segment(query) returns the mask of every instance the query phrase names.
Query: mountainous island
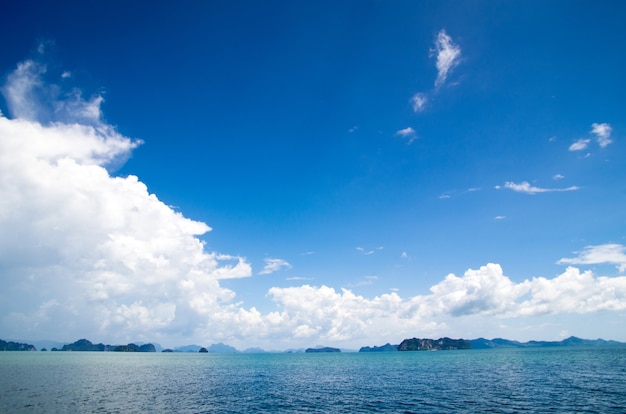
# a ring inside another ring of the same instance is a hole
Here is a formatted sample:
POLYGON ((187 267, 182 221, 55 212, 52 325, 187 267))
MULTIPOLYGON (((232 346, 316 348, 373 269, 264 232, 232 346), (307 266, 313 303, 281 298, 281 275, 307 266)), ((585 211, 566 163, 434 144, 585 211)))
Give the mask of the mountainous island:
POLYGON ((60 349, 52 348, 52 351, 77 351, 106 352, 156 352, 155 346, 152 344, 146 344, 139 346, 132 343, 125 345, 107 345, 100 343, 95 345, 86 339, 81 339, 73 343, 65 345, 60 349))
POLYGON ((460 339, 453 339, 446 337, 437 339, 419 338, 404 339, 399 345, 392 345, 388 343, 382 346, 364 347, 360 348, 359 352, 383 352, 406 351, 425 351, 448 350, 453 350, 472 349, 471 341, 460 339))
POLYGON ((461 339, 453 339, 446 337, 435 340, 431 339, 426 339, 412 338, 403 340, 398 347, 398 351, 422 351, 426 350, 430 351, 435 350, 449 350, 472 349, 471 345, 468 341, 461 339))

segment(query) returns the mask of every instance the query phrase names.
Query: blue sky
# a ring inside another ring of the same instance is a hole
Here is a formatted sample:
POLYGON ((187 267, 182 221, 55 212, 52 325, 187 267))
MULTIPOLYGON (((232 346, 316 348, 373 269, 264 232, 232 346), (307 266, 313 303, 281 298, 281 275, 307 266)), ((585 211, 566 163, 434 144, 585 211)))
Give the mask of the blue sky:
POLYGON ((354 347, 400 341, 406 337, 505 337, 513 339, 557 339, 569 335, 626 340, 626 227, 624 53, 626 6, 613 2, 262 2, 160 2, 146 7, 127 2, 24 2, 8 5, 0 18, 2 78, 0 168, 5 178, 0 186, 1 269, 0 337, 70 341, 82 336, 104 342, 148 340, 170 345, 224 342, 237 346, 275 348, 321 344, 354 347))

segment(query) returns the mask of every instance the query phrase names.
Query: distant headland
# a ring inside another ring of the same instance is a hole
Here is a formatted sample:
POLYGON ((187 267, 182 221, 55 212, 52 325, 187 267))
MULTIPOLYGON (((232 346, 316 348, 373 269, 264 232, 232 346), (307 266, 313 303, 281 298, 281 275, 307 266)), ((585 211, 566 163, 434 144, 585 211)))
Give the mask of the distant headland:
MULTIPOLYGON (((401 343, 393 345, 389 343, 379 346, 363 346, 357 352, 438 351, 495 349, 502 348, 532 348, 586 346, 584 347, 626 345, 626 343, 610 340, 599 339, 591 340, 572 336, 560 341, 533 341, 522 342, 500 338, 489 339, 481 338, 468 340, 443 337, 438 339, 420 338, 404 339, 401 343)), ((71 352, 166 352, 185 352, 222 354, 247 353, 322 353, 355 352, 357 350, 343 350, 339 348, 324 346, 296 349, 290 349, 283 351, 266 351, 260 348, 249 348, 241 352, 234 347, 221 343, 215 344, 205 347, 197 345, 186 345, 171 349, 162 349, 160 345, 149 343, 139 345, 132 343, 125 345, 108 345, 100 343, 95 344, 86 339, 80 339, 72 343, 52 347, 50 351, 71 352)), ((37 351, 37 347, 31 344, 11 341, 0 340, 0 351, 37 351)), ((41 347, 41 351, 47 351, 47 347, 41 347)))

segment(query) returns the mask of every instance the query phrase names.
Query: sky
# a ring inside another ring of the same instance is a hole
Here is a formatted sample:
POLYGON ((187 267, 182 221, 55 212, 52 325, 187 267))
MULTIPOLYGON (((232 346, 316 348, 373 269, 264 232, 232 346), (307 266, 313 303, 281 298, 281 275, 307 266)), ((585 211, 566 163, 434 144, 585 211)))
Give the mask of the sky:
POLYGON ((106 343, 154 342, 167 346, 224 342, 238 348, 285 349, 321 345, 348 348, 396 343, 410 337, 492 338, 558 340, 570 335, 626 341, 626 62, 624 52, 626 3, 603 1, 502 2, 498 1, 210 1, 153 2, 87 1, 28 1, 6 3, 0 16, 0 228, 0 339, 72 341, 83 338, 106 343))

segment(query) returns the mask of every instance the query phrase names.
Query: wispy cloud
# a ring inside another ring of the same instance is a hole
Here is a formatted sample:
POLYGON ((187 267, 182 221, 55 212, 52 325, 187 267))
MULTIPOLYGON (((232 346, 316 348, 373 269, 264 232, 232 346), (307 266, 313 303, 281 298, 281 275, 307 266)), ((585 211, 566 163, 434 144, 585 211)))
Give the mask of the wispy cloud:
POLYGON ((373 250, 367 250, 362 247, 356 247, 355 249, 365 255, 370 255, 375 253, 377 251, 382 250, 385 248, 382 246, 380 246, 373 250))
POLYGON ((591 140, 586 138, 582 138, 580 139, 579 139, 573 143, 572 143, 568 149, 570 151, 579 151, 583 150, 587 148, 591 140))
POLYGON ((415 130, 411 127, 407 127, 396 132, 396 135, 403 137, 408 137, 413 136, 416 134, 415 130))
POLYGON ((292 277, 287 277, 286 280, 291 281, 301 281, 312 280, 312 278, 308 277, 298 276, 294 276, 292 277))
POLYGON ((417 139, 417 134, 415 130, 411 127, 409 127, 399 130, 394 135, 399 136, 408 140, 407 144, 410 144, 417 139))
MULTIPOLYGON (((101 121, 102 115, 101 106, 104 101, 103 95, 97 94, 88 99, 83 98, 83 92, 76 88, 63 92, 62 88, 44 79, 48 71, 47 66, 34 60, 28 60, 19 63, 15 71, 8 75, 6 84, 1 89, 12 117, 47 124, 54 122, 73 123, 102 127, 108 127, 101 121)), ((58 76, 63 79, 70 78, 70 72, 66 71, 58 76)))
POLYGON ((270 258, 265 259, 265 263, 264 269, 258 273, 262 275, 266 274, 270 274, 278 271, 284 269, 288 269, 292 268, 292 265, 286 261, 282 259, 270 258))
MULTIPOLYGON (((612 131, 612 127, 607 123, 593 123, 590 133, 594 135, 597 143, 602 148, 604 148, 613 142, 611 138, 612 131)), ((579 151, 587 149, 592 140, 589 138, 581 138, 576 141, 569 146, 569 151, 579 151)))
POLYGON ((499 216, 495 216, 494 219, 497 220, 503 220, 507 217, 503 215, 497 215, 499 216))
POLYGON ((626 246, 619 244, 604 244, 602 245, 586 246, 583 251, 573 252, 577 254, 577 256, 573 258, 563 258, 558 261, 557 264, 577 264, 581 265, 594 264, 611 264, 616 265, 620 272, 626 272, 626 246))
POLYGON ((556 174, 551 178, 554 178, 552 179, 556 181, 566 178, 561 174, 556 174))
POLYGON ((444 85, 449 75, 456 66, 460 63, 461 57, 461 48, 453 42, 451 38, 443 28, 437 35, 434 42, 434 48, 430 50, 430 56, 436 56, 437 77, 434 83, 434 91, 428 92, 417 92, 408 100, 415 114, 425 110, 429 101, 429 95, 437 93, 440 87, 444 85))
POLYGON ((608 146, 612 141, 610 138, 612 131, 612 127, 607 123, 593 123, 591 133, 595 134, 598 143, 601 148, 608 146))
POLYGON ((415 113, 416 112, 422 112, 426 107, 426 105, 428 101, 426 94, 422 92, 418 92, 411 97, 410 102, 415 113))
POLYGON ((348 287, 359 287, 372 285, 377 279, 378 281, 378 276, 374 275, 369 275, 371 276, 366 276, 361 280, 355 283, 349 284, 348 287))
POLYGON ((448 199, 463 196, 481 191, 483 189, 480 187, 469 187, 469 188, 462 190, 451 189, 439 195, 438 199, 448 199))
POLYGON ((527 181, 520 182, 522 183, 507 182, 502 186, 495 186, 496 189, 506 188, 514 191, 528 194, 533 195, 538 193, 555 192, 562 192, 579 190, 581 188, 577 186, 572 186, 565 188, 544 188, 533 186, 527 181))
POLYGON ((449 73, 459 64, 461 55, 461 48, 453 42, 451 37, 442 29, 437 35, 435 42, 435 48, 431 50, 431 54, 436 54, 436 65, 438 72, 434 87, 440 87, 445 83, 449 73))

